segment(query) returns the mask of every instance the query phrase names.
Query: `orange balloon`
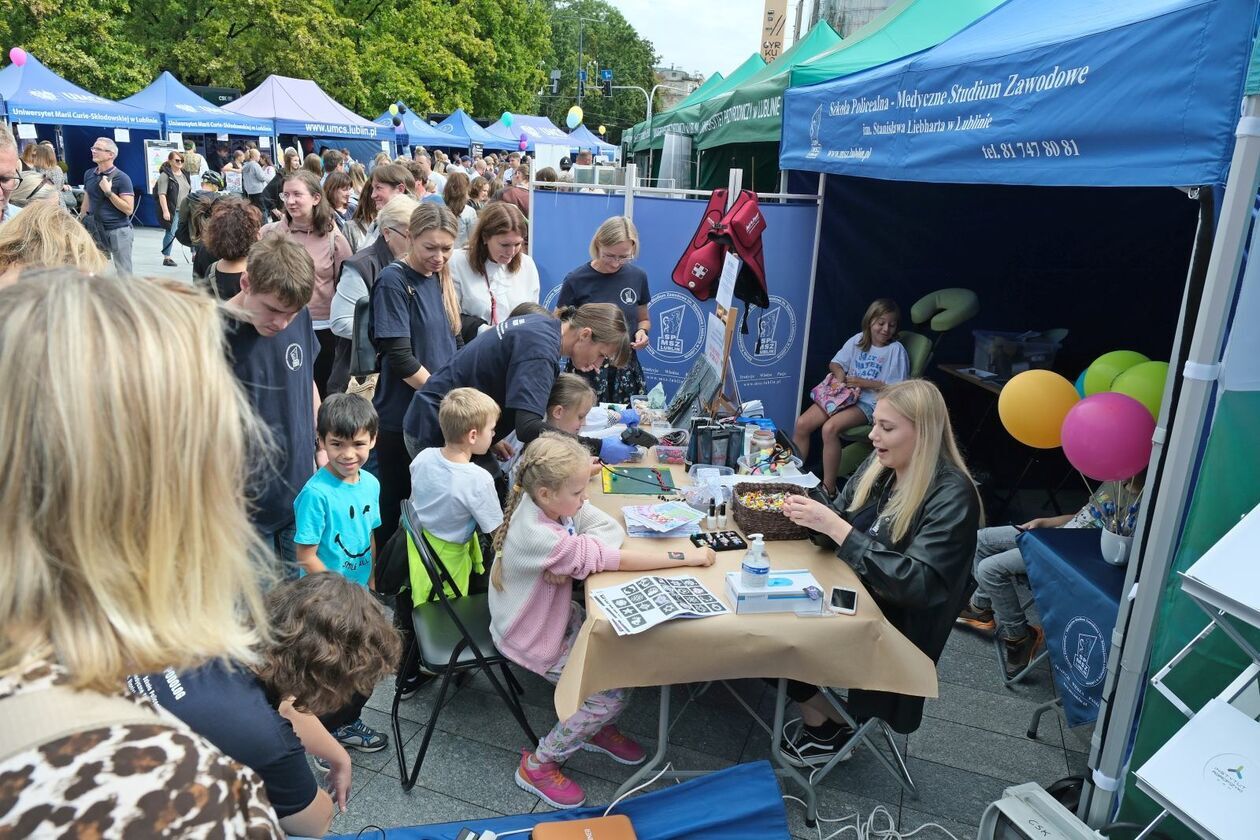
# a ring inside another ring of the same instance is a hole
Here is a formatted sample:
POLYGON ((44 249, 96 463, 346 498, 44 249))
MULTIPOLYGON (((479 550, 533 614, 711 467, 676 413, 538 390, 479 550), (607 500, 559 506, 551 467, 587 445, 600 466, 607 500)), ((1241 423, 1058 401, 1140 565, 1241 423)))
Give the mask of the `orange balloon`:
POLYGON ((1061 426, 1068 412, 1080 399, 1073 383, 1053 371, 1034 369, 1017 374, 1002 389, 998 402, 999 415, 1004 427, 1015 439, 1028 446, 1040 449, 1051 449, 1061 446, 1061 426))

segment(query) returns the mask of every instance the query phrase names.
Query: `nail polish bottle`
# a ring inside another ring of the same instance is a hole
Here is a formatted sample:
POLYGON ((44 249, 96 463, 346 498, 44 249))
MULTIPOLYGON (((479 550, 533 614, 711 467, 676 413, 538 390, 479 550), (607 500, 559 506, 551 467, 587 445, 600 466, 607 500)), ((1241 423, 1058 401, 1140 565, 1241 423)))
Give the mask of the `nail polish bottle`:
POLYGON ((717 522, 716 505, 715 501, 711 500, 706 521, 707 527, 711 530, 717 527, 717 522))
POLYGON ((724 500, 720 505, 718 513, 718 528, 727 528, 727 504, 724 500))

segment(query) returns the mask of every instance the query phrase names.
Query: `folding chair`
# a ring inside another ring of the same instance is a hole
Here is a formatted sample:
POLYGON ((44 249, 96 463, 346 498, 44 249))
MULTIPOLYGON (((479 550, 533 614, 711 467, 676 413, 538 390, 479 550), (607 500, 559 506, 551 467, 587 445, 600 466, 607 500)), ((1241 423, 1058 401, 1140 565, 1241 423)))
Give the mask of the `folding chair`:
POLYGON ((919 799, 917 789, 888 724, 880 718, 870 718, 859 724, 851 715, 838 695, 830 688, 820 687, 820 693, 842 717, 846 724, 853 729, 853 734, 826 764, 812 772, 810 776, 811 783, 822 781, 838 763, 846 758, 862 743, 866 743, 870 751, 885 768, 912 797, 919 799), (875 730, 880 730, 893 757, 886 756, 870 739, 875 730))
MULTIPOLYGON (((462 595, 419 528, 414 526, 404 504, 404 523, 416 546, 418 555, 432 584, 431 601, 414 606, 411 616, 416 638, 409 647, 402 673, 406 673, 417 659, 420 666, 443 677, 414 765, 408 770, 403 749, 399 713, 403 684, 401 678, 397 681, 391 716, 395 748, 403 789, 408 790, 415 786, 453 675, 479 670, 485 674, 520 726, 531 745, 539 741, 530 726, 518 698, 524 691, 508 668, 508 660, 495 649, 490 632, 490 616, 487 594, 462 595), (497 678, 493 670, 496 665, 500 669, 508 688, 497 678)), ((406 542, 400 539, 404 551, 406 542)))

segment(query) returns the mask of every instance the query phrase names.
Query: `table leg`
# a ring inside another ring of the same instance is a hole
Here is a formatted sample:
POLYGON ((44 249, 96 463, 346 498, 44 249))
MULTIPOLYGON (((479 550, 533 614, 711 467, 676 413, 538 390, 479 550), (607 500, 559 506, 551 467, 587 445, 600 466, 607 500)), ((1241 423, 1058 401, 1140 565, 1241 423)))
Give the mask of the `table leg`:
POLYGON ((661 685, 660 690, 660 701, 658 727, 658 735, 656 751, 628 780, 619 787, 614 798, 620 797, 640 783, 644 779, 658 771, 664 764, 668 746, 671 685, 661 685))
POLYGON ((817 815, 817 798, 815 790, 806 777, 784 759, 780 752, 779 746, 782 739, 787 698, 786 693, 787 680, 781 677, 777 681, 776 701, 773 726, 770 735, 770 752, 772 759, 778 766, 777 775, 792 777, 803 790, 806 803, 806 825, 811 828, 815 827, 817 815))

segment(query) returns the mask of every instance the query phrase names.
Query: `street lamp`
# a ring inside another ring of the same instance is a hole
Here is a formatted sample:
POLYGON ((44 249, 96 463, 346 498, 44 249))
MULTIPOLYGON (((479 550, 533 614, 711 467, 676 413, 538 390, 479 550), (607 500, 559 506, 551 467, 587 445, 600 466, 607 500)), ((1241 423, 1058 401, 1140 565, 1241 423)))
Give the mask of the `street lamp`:
POLYGON ((652 131, 651 120, 655 93, 660 89, 670 90, 685 95, 692 91, 661 83, 653 86, 650 93, 642 87, 630 85, 613 86, 613 89, 634 89, 645 95, 646 105, 646 122, 649 138, 648 176, 651 176, 652 153, 651 144, 651 135, 652 131))

